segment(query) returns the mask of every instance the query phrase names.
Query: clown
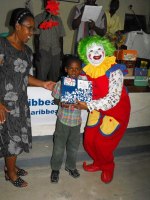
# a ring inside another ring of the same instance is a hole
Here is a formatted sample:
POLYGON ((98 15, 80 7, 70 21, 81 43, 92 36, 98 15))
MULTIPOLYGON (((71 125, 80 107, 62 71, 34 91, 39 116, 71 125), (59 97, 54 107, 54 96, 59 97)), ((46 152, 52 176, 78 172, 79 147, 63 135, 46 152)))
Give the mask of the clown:
POLYGON ((86 164, 86 162, 83 163, 83 167, 85 171, 93 172, 98 171, 102 171, 101 176, 101 180, 105 183, 109 183, 113 179, 114 169, 115 166, 113 153, 119 143, 125 132, 128 124, 130 113, 130 103, 128 94, 123 84, 123 75, 127 73, 126 66, 116 63, 116 58, 112 56, 115 49, 111 43, 106 38, 102 38, 98 36, 94 36, 92 37, 88 37, 80 41, 78 47, 78 53, 80 57, 87 65, 83 69, 87 77, 93 84, 93 97, 91 102, 86 103, 82 102, 78 102, 78 107, 81 109, 85 109, 89 110, 89 114, 86 128, 85 129, 84 143, 84 147, 87 152, 93 160, 93 164, 86 164))

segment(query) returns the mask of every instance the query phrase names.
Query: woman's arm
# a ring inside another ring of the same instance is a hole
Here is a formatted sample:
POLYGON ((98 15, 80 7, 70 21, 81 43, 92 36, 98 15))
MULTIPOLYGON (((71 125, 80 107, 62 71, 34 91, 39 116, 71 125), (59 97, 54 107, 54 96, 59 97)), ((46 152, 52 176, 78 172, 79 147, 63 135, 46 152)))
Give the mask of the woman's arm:
POLYGON ((31 87, 32 86, 42 87, 49 90, 53 90, 54 87, 56 83, 51 81, 42 81, 33 77, 32 75, 29 75, 28 83, 31 87))

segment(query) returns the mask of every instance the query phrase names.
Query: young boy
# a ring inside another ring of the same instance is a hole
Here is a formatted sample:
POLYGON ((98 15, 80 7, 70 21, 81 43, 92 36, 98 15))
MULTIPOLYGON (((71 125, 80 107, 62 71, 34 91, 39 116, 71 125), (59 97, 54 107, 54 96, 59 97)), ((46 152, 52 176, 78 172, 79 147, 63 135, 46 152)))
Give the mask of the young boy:
MULTIPOLYGON (((66 148, 66 155, 65 170, 69 172, 69 176, 70 175, 74 178, 81 176, 76 168, 76 161, 77 153, 80 141, 80 137, 81 115, 81 110, 75 108, 73 104, 71 105, 63 103, 60 102, 60 95, 61 81, 58 81, 52 93, 52 95, 54 98, 55 103, 59 105, 59 107, 57 117, 56 128, 54 134, 54 143, 52 156, 51 161, 51 166, 52 170, 51 175, 51 182, 53 183, 57 183, 59 179, 59 171, 61 167, 63 160, 64 152, 66 148)), ((70 56, 67 61, 66 65, 65 70, 69 78, 81 78, 80 74, 82 69, 82 64, 78 57, 72 56, 70 56)))

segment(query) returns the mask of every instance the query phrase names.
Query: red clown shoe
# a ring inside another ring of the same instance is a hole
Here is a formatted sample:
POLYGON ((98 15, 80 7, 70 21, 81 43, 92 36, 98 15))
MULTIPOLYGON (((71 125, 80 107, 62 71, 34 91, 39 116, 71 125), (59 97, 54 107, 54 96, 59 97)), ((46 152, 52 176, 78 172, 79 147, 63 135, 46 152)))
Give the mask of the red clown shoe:
POLYGON ((83 168, 85 171, 92 172, 100 171, 101 170, 99 166, 94 165, 94 163, 87 165, 85 161, 83 164, 83 168))
POLYGON ((104 170, 106 171, 102 171, 101 178, 102 182, 106 183, 107 184, 111 182, 113 178, 114 170, 104 170))

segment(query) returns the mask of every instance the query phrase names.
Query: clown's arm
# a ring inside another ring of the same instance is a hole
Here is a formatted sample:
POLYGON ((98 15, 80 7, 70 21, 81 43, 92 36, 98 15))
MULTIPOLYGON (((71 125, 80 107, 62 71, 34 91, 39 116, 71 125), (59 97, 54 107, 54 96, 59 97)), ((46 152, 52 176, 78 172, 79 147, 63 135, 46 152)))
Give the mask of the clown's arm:
POLYGON ((123 74, 121 70, 119 69, 115 71, 110 73, 109 80, 109 91, 107 95, 103 98, 96 100, 90 101, 92 102, 87 103, 87 106, 90 112, 93 110, 98 110, 100 109, 105 111, 110 109, 116 105, 120 100, 123 84, 123 74))
POLYGON ((86 109, 90 111, 91 113, 94 110, 98 110, 100 109, 105 111, 110 109, 116 105, 119 101, 120 99, 123 86, 123 74, 121 70, 119 69, 113 72, 110 72, 109 79, 109 91, 107 95, 103 98, 101 98, 97 100, 93 100, 90 102, 86 104, 85 102, 78 102, 78 104, 77 104, 79 109, 86 109))

